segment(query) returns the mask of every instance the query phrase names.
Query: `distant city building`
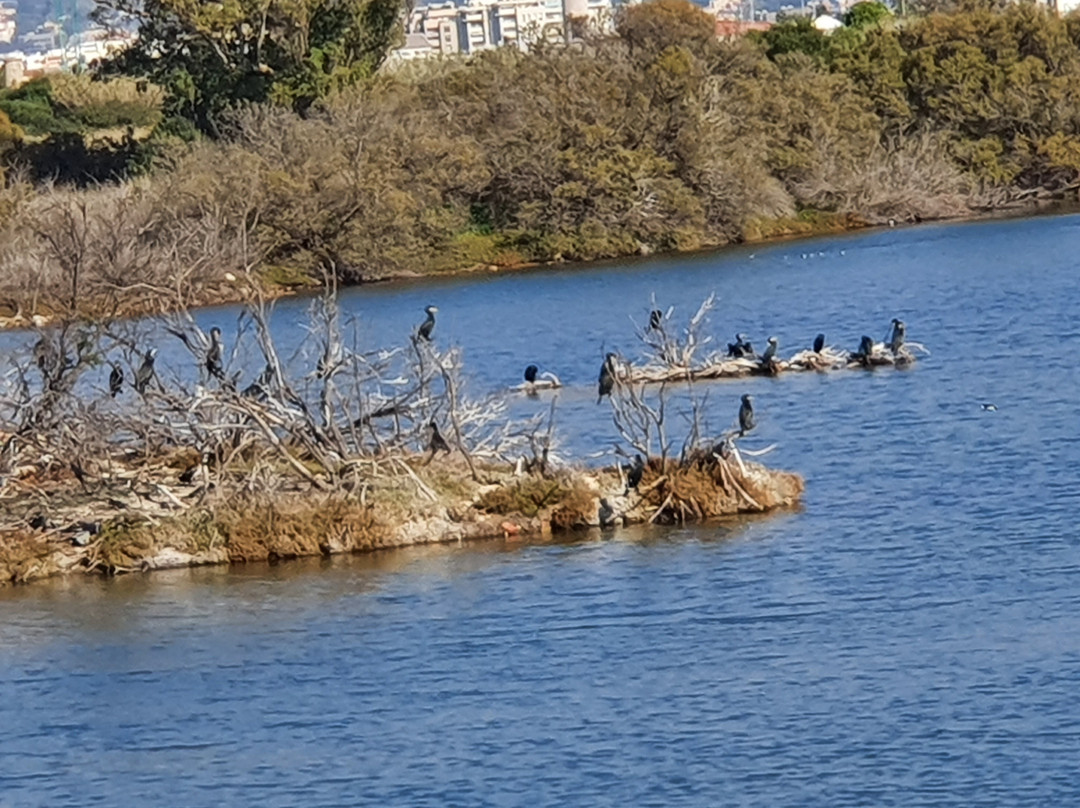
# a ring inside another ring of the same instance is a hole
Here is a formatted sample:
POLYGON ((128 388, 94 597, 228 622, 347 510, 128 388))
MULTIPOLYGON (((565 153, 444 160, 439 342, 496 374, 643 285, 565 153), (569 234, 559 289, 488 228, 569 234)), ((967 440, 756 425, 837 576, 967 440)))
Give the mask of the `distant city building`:
POLYGON ((4 6, 0 6, 0 43, 7 44, 14 42, 17 32, 17 26, 16 21, 17 13, 16 9, 4 6))
POLYGON ((568 20, 573 18, 603 26, 609 24, 613 11, 612 0, 467 0, 461 3, 448 0, 416 7, 409 16, 405 44, 393 53, 391 62, 407 61, 437 55, 469 54, 506 45, 524 47, 543 38, 563 38, 568 20))
POLYGON ((13 88, 35 78, 91 64, 129 45, 135 39, 134 35, 125 35, 98 29, 91 29, 69 39, 64 47, 30 52, 16 51, 0 55, 0 87, 13 88))
POLYGON ((743 36, 752 31, 766 31, 772 27, 773 22, 766 20, 747 20, 716 18, 716 37, 730 39, 743 36))

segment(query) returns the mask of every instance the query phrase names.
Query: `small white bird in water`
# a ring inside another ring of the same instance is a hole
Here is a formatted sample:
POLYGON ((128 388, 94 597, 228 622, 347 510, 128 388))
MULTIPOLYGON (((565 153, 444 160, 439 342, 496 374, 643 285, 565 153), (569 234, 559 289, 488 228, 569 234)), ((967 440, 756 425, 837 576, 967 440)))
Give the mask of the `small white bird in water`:
POLYGON ((980 408, 984 411, 997 411, 997 407, 992 403, 983 403, 980 408))

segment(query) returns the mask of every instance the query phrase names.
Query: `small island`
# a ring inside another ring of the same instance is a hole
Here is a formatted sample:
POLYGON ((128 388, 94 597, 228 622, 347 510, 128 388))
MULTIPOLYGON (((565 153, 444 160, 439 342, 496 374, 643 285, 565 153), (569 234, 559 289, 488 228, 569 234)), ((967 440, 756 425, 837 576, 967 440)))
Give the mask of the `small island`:
POLYGON ((508 417, 506 404, 514 389, 476 399, 468 394, 459 350, 439 348, 434 305, 406 345, 362 351, 348 345, 335 298, 327 295, 312 307, 307 362, 284 362, 271 336, 268 307, 252 304, 234 338, 226 339, 217 326, 205 333, 188 313, 172 315, 164 332, 185 349, 190 361, 183 367, 163 367, 142 323, 82 323, 46 330, 6 370, 0 438, 6 470, 0 485, 0 583, 18 583, 65 573, 117 574, 171 567, 336 554, 418 544, 498 537, 517 539, 563 531, 642 523, 675 524, 785 508, 797 504, 804 488, 800 475, 768 468, 740 450, 739 440, 755 428, 753 413, 745 399, 735 427, 715 436, 704 432, 695 406, 690 433, 675 436, 664 391, 602 368, 599 393, 611 403, 617 461, 591 468, 561 456, 555 397, 545 412, 524 421, 508 417), (232 357, 254 351, 264 359, 258 374, 233 364, 232 357))

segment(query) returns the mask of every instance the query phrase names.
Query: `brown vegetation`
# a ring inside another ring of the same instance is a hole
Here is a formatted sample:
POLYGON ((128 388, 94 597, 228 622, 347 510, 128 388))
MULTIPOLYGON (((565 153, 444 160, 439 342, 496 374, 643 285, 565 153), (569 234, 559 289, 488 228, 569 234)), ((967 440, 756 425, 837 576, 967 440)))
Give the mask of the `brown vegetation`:
MULTIPOLYGON (((98 316, 157 309, 163 301, 191 305, 326 283, 355 283, 423 272, 697 248, 750 239, 961 215, 1050 195, 1074 198, 1080 171, 1080 50, 1077 24, 1015 3, 1001 11, 979 8, 892 23, 889 16, 865 15, 829 39, 793 22, 754 39, 717 40, 707 16, 687 3, 663 0, 628 8, 619 16, 617 35, 593 35, 572 47, 542 43, 527 53, 512 49, 483 52, 467 59, 417 63, 328 95, 300 115, 282 106, 239 106, 214 120, 219 139, 182 147, 155 140, 156 170, 122 184, 76 190, 26 185, 12 168, 0 196, 0 313, 61 318, 74 305, 98 316)), ((119 86, 101 99, 152 109, 162 101, 152 90, 119 86)), ((0 128, 0 150, 18 134, 7 124, 0 128)), ((53 91, 63 101, 75 91, 64 83, 53 91)))

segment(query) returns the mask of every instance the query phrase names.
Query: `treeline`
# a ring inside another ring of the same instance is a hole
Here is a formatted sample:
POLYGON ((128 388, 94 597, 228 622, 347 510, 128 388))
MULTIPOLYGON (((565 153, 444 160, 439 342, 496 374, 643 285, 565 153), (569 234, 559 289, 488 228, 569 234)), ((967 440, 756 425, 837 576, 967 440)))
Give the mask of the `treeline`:
MULTIPOLYGON (((370 48, 343 67, 301 53, 292 64, 256 73, 271 77, 241 105, 189 91, 183 102, 183 69, 126 60, 133 79, 160 81, 164 94, 151 105, 162 117, 152 151, 131 156, 144 175, 114 186, 44 192, 26 188, 11 167, 0 209, 0 296, 59 307, 64 299, 122 301, 122 278, 183 287, 194 302, 230 296, 224 272, 286 285, 335 280, 350 283, 401 274, 555 259, 589 259, 655 250, 686 250, 747 239, 872 223, 954 216, 1032 196, 1073 194, 1080 176, 1080 19, 1061 19, 1031 4, 980 5, 898 20, 881 4, 862 3, 848 13, 845 28, 825 37, 803 20, 787 21, 760 35, 728 41, 714 37, 712 17, 682 0, 656 0, 620 10, 614 34, 588 33, 571 45, 542 44, 527 52, 507 49, 374 71, 389 40, 386 8, 370 48), (181 145, 178 121, 212 134, 181 145), (78 242, 78 295, 70 279, 75 262, 63 252, 78 242)), ((0 96, 0 110, 22 123, 0 96)))

